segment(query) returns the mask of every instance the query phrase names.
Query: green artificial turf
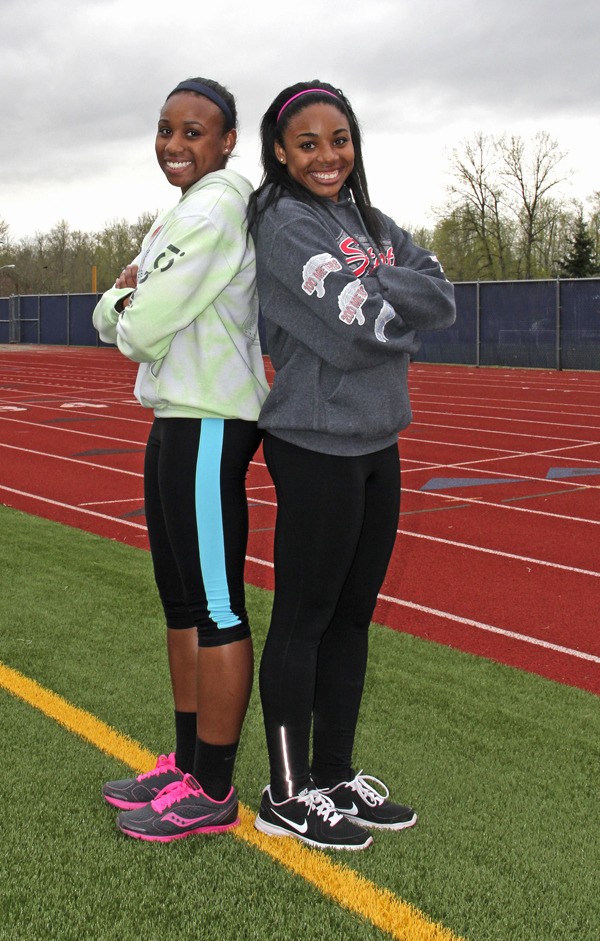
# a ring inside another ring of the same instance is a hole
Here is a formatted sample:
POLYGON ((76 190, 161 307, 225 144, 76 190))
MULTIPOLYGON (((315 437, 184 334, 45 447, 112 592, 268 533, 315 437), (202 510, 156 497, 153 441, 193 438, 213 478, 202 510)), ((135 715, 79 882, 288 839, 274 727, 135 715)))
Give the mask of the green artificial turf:
MULTIPOLYGON (((404 833, 375 833, 375 846, 363 854, 344 854, 341 861, 471 941, 597 941, 600 921, 598 780, 600 729, 600 700, 591 694, 375 625, 372 629, 369 669, 355 751, 357 766, 386 780, 397 799, 413 803, 420 817, 417 827, 404 833)), ((114 814, 99 797, 102 780, 128 774, 124 767, 1 690, 0 717, 3 739, 0 859, 2 866, 0 939, 188 939, 300 941, 382 938, 382 933, 349 913, 251 847, 230 836, 155 846, 123 838, 114 828, 114 814)), ((148 553, 0 507, 2 625, 0 659, 158 753, 173 749, 172 705, 167 673, 163 624, 148 553)), ((238 759, 236 781, 241 800, 255 810, 268 773, 260 707, 255 687, 238 759)), ((271 598, 268 592, 247 588, 258 660, 268 621, 271 598)))

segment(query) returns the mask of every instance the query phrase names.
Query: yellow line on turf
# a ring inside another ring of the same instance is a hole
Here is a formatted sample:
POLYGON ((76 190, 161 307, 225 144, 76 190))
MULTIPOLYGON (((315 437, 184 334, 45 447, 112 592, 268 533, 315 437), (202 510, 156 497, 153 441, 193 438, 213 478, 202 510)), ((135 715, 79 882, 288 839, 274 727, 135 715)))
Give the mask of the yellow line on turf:
MULTIPOLYGON (((325 854, 308 848, 292 839, 269 837, 257 831, 253 826, 254 814, 245 805, 240 805, 240 826, 232 831, 233 835, 252 845, 317 887, 319 891, 350 911, 363 917, 398 941, 464 941, 443 926, 434 923, 413 906, 403 901, 389 891, 377 886, 344 865, 333 861, 325 854)), ((155 765, 156 755, 84 710, 77 707, 18 671, 0 663, 0 686, 92 744, 110 756, 116 758, 137 773, 148 770, 155 765)))
POLYGON ((116 758, 138 772, 148 770, 154 766, 157 757, 133 740, 118 732, 86 711, 74 706, 54 692, 43 687, 33 680, 0 662, 0 685, 18 697, 111 756, 116 758))

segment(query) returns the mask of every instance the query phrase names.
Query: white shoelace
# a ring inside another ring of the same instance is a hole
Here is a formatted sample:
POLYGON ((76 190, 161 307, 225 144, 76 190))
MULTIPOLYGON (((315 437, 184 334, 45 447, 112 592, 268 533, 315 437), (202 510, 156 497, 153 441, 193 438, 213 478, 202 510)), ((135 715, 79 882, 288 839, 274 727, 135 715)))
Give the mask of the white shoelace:
POLYGON ((389 790, 383 782, 375 777, 370 775, 364 775, 361 769, 357 774, 353 780, 347 783, 365 802, 371 806, 377 806, 382 804, 389 796, 389 790), (372 782, 382 788, 385 793, 380 793, 376 788, 372 786, 372 782))
POLYGON ((329 797, 323 794, 317 789, 306 789, 299 794, 297 798, 308 807, 309 812, 313 810, 327 822, 332 826, 336 825, 343 816, 336 811, 333 800, 329 797))

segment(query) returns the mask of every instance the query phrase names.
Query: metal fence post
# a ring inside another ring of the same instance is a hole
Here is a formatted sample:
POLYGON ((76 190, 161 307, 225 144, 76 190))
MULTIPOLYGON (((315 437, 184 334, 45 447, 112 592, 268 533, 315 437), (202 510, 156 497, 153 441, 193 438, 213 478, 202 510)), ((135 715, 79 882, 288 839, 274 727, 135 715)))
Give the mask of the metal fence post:
POLYGON ((561 282, 559 277, 557 277, 556 282, 556 368, 559 372, 562 368, 562 358, 561 354, 562 348, 561 323, 561 282))
POLYGON ((8 310, 9 314, 9 343, 19 343, 21 339, 20 306, 20 296, 11 295, 9 298, 8 310))
POLYGON ((480 365, 481 337, 481 300, 480 283, 478 279, 476 286, 476 349, 475 364, 478 368, 480 365))

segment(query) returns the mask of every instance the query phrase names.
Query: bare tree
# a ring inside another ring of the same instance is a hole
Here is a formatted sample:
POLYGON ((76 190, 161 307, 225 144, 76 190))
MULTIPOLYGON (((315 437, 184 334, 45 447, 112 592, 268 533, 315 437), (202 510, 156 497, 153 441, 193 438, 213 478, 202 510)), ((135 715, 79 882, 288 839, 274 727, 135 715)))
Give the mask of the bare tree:
POLYGON ((452 235, 460 241, 462 257, 453 252, 457 268, 462 271, 469 270, 471 279, 529 278, 556 274, 557 251, 563 240, 565 225, 572 221, 560 200, 554 197, 555 188, 567 178, 558 168, 564 156, 548 133, 541 131, 528 141, 516 135, 499 137, 477 133, 453 152, 451 159, 452 182, 447 206, 439 215, 433 242, 448 244, 452 235))
POLYGON ((523 277, 528 279, 534 276, 536 250, 556 222, 560 207, 559 203, 550 199, 549 192, 565 180, 565 176, 560 176, 558 168, 565 156, 558 148, 558 142, 552 139, 546 131, 536 133, 529 146, 520 136, 502 137, 496 144, 501 163, 500 173, 509 195, 508 205, 513 213, 520 231, 521 252, 523 260, 523 277))
POLYGON ((509 238, 506 229, 507 224, 501 212, 502 192, 499 176, 499 163, 496 139, 479 132, 462 144, 462 149, 453 151, 451 167, 455 182, 449 187, 451 211, 459 210, 462 230, 470 244, 470 253, 478 250, 480 257, 478 276, 491 279, 507 277, 507 250, 509 238))
POLYGON ((590 197, 588 201, 590 205, 589 222, 589 231, 594 244, 594 251, 595 257, 600 265, 600 189, 590 197))
POLYGON ((7 250, 9 246, 9 224, 0 217, 0 251, 3 252, 7 250))

